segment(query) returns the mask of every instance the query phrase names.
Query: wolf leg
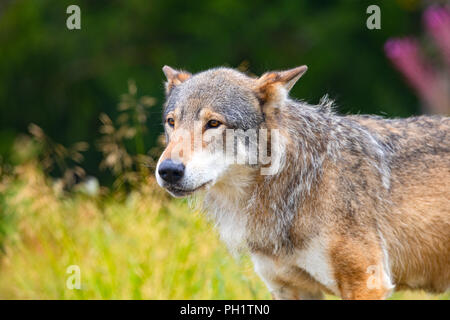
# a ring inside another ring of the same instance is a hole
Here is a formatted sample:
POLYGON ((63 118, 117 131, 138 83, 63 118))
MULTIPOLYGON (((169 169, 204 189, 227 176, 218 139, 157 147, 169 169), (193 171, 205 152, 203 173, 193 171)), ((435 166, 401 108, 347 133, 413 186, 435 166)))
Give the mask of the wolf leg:
POLYGON ((323 294, 316 282, 311 279, 305 272, 295 266, 286 263, 278 258, 255 254, 252 257, 256 273, 260 276, 270 291, 274 300, 310 300, 323 299, 323 294))
POLYGON ((283 286, 279 286, 271 292, 273 300, 320 300, 324 298, 323 293, 319 290, 315 291, 311 291, 307 289, 294 287, 287 285, 283 286))
POLYGON ((335 244, 330 249, 330 258, 338 288, 342 299, 371 300, 386 299, 390 294, 394 287, 391 281, 387 254, 382 245, 369 235, 364 239, 355 239, 348 236, 342 236, 336 238, 331 242, 335 244))

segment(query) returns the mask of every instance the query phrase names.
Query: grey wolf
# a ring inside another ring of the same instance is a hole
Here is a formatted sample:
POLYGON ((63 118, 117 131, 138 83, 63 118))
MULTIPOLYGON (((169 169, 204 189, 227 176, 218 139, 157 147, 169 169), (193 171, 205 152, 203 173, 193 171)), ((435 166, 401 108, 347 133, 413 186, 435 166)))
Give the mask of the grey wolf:
POLYGON ((444 292, 450 286, 450 118, 442 116, 422 116, 403 119, 387 119, 375 116, 337 114, 333 109, 333 103, 325 97, 317 106, 289 97, 289 91, 307 69, 305 65, 290 70, 268 72, 260 77, 252 77, 230 68, 214 68, 194 75, 165 66, 163 70, 167 78, 163 117, 167 145, 157 164, 156 176, 159 184, 176 197, 200 195, 203 210, 213 219, 222 238, 232 250, 245 250, 250 254, 256 271, 266 284, 274 299, 319 299, 327 292, 345 299, 385 299, 393 290, 422 289, 432 292, 444 292), (213 141, 226 139, 226 129, 246 131, 250 130, 277 129, 281 137, 279 150, 275 152, 281 161, 279 170, 273 175, 260 175, 261 164, 238 164, 225 161, 221 148, 213 141), (176 132, 193 132, 196 126, 209 139, 200 141, 203 150, 195 151, 193 139, 180 139, 176 132))

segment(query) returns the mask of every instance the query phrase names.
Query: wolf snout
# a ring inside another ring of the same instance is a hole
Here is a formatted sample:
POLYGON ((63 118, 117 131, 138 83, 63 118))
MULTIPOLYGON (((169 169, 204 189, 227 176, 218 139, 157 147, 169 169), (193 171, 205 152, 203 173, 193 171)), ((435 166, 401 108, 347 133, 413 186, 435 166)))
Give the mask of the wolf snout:
POLYGON ((170 159, 167 159, 160 163, 158 170, 158 173, 163 180, 168 183, 173 184, 178 182, 183 177, 185 169, 185 167, 182 163, 178 162, 176 162, 170 159))

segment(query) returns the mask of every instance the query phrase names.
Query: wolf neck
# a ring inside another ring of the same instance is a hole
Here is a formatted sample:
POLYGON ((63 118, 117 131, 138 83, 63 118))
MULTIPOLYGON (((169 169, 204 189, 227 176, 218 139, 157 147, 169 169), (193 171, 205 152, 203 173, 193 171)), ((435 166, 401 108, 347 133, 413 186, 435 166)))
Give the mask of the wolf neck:
POLYGON ((275 128, 279 129, 284 142, 282 167, 275 175, 261 176, 259 169, 240 167, 232 168, 233 172, 227 179, 215 185, 205 198, 204 205, 207 212, 211 215, 217 226, 222 238, 233 251, 245 248, 252 250, 276 252, 283 250, 292 250, 293 246, 290 230, 303 201, 312 196, 319 182, 324 162, 330 153, 334 153, 336 148, 327 140, 327 130, 332 122, 331 103, 325 100, 318 106, 310 106, 288 100, 282 108, 272 114, 266 114, 266 121, 269 129, 275 128))

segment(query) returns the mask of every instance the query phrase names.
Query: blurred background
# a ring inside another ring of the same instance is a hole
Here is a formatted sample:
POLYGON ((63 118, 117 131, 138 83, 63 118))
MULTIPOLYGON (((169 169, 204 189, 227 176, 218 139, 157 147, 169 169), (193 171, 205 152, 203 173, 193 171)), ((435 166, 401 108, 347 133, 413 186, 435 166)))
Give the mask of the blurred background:
MULTIPOLYGON (((178 0, 156 1, 132 0, 64 1, 2 0, 0 7, 0 298, 55 299, 89 298, 202 299, 265 299, 271 296, 254 273, 247 257, 232 258, 220 242, 212 228, 182 200, 171 200, 155 184, 152 171, 162 146, 161 112, 164 96, 162 66, 166 64, 195 73, 216 66, 227 66, 258 75, 269 70, 286 69, 305 64, 310 69, 290 93, 295 97, 316 104, 325 93, 335 100, 340 113, 368 113, 397 118, 421 114, 450 114, 450 1, 403 0, 381 1, 240 1, 222 0, 189 2, 178 0), (66 8, 75 3, 81 8, 81 30, 68 30, 66 8), (381 8, 381 28, 371 30, 366 26, 368 6, 374 4, 381 8), (81 271, 81 289, 68 289, 69 265, 78 265, 81 271)), ((449 294, 437 296, 420 293, 398 293, 393 298, 449 298, 449 294)))

